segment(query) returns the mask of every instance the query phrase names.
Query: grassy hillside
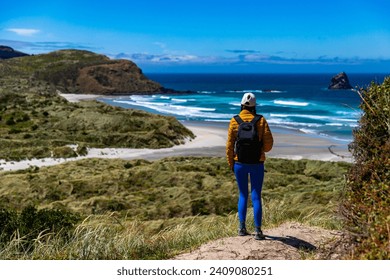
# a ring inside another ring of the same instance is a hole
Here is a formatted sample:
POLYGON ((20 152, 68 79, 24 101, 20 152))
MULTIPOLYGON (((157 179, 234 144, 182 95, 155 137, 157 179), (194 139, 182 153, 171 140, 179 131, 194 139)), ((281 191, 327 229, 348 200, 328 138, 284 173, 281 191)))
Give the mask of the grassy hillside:
MULTIPOLYGON (((169 158, 151 162, 142 160, 115 160, 89 159, 51 167, 37 168, 21 171, 0 173, 1 207, 20 211, 31 204, 43 209, 61 209, 70 213, 76 213, 88 219, 78 225, 71 235, 70 239, 66 241, 54 234, 49 240, 41 239, 42 246, 38 246, 31 252, 16 252, 13 243, 4 244, 3 254, 0 258, 21 258, 37 258, 134 259, 166 258, 176 253, 198 245, 208 240, 224 236, 236 235, 237 223, 236 213, 237 193, 234 176, 227 166, 224 158, 202 158, 181 157, 169 158), (57 247, 51 251, 50 246, 57 247)), ((337 214, 338 202, 344 182, 343 176, 350 164, 303 160, 293 161, 278 159, 269 159, 266 166, 267 170, 264 188, 264 227, 275 226, 285 221, 293 220, 329 228, 339 228, 341 223, 337 214)))
POLYGON ((174 118, 149 114, 143 111, 122 109, 95 102, 70 103, 58 95, 53 87, 44 82, 35 81, 19 78, 0 78, 0 159, 17 160, 28 158, 61 157, 71 157, 85 153, 87 147, 108 147, 155 148, 170 147, 183 142, 185 138, 191 138, 195 136, 174 118), (79 149, 75 152, 66 145, 79 145, 79 149))
POLYGON ((106 63, 110 63, 110 59, 106 56, 87 51, 75 50, 62 50, 44 54, 28 56, 26 57, 10 59, 1 61, 0 72, 1 76, 15 76, 27 78, 27 77, 34 78, 38 80, 43 80, 50 72, 54 73, 63 74, 68 78, 73 67, 79 67, 106 63))

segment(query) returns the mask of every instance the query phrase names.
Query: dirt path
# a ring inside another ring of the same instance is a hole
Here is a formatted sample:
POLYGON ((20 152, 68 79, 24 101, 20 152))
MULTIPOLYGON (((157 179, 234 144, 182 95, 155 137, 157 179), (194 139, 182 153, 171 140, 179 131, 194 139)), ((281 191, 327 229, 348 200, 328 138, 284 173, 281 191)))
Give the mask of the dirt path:
POLYGON ((297 223, 292 222, 286 223, 274 228, 263 231, 266 236, 266 240, 260 241, 255 240, 252 235, 241 237, 240 236, 224 238, 210 242, 191 252, 178 255, 173 259, 182 260, 243 260, 254 259, 277 260, 323 259, 341 259, 340 248, 341 241, 344 235, 341 231, 327 230, 316 227, 311 227, 297 223))

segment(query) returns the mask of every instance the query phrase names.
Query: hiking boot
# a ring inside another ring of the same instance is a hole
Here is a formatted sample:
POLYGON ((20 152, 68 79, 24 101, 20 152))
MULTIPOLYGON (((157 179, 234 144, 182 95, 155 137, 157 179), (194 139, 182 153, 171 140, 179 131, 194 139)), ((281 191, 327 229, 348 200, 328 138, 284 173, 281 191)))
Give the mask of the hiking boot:
POLYGON ((240 236, 244 236, 248 235, 248 233, 246 229, 247 228, 240 228, 238 232, 239 237, 240 236))
POLYGON ((248 233, 246 229, 245 222, 240 222, 238 234, 239 236, 243 236, 248 235, 248 233))
POLYGON ((255 240, 265 240, 265 237, 263 233, 260 228, 256 228, 255 236, 255 240))

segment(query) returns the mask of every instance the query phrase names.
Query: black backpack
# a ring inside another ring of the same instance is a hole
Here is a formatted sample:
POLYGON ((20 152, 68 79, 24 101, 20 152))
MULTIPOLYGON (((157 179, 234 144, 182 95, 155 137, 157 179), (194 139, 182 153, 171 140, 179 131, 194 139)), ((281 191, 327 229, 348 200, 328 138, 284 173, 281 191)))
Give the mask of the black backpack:
POLYGON ((238 162, 242 163, 253 164, 259 163, 262 147, 262 143, 259 139, 257 128, 257 123, 262 117, 262 115, 257 115, 249 122, 245 122, 237 115, 233 117, 237 122, 239 126, 236 140, 234 150, 235 153, 238 157, 238 162))

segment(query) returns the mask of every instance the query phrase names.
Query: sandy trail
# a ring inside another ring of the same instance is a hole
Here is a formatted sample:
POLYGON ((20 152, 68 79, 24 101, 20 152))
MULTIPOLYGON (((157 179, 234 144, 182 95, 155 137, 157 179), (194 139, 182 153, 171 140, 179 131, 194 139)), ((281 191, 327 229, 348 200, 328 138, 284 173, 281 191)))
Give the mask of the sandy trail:
POLYGON ((263 231, 266 236, 266 240, 259 241, 254 239, 254 235, 230 237, 216 240, 202 245, 197 249, 190 252, 178 255, 173 259, 178 260, 273 260, 290 260, 313 259, 340 259, 341 255, 339 251, 335 249, 335 244, 339 244, 344 235, 341 231, 327 230, 321 228, 308 226, 293 222, 289 222, 272 229, 267 229, 263 231))

